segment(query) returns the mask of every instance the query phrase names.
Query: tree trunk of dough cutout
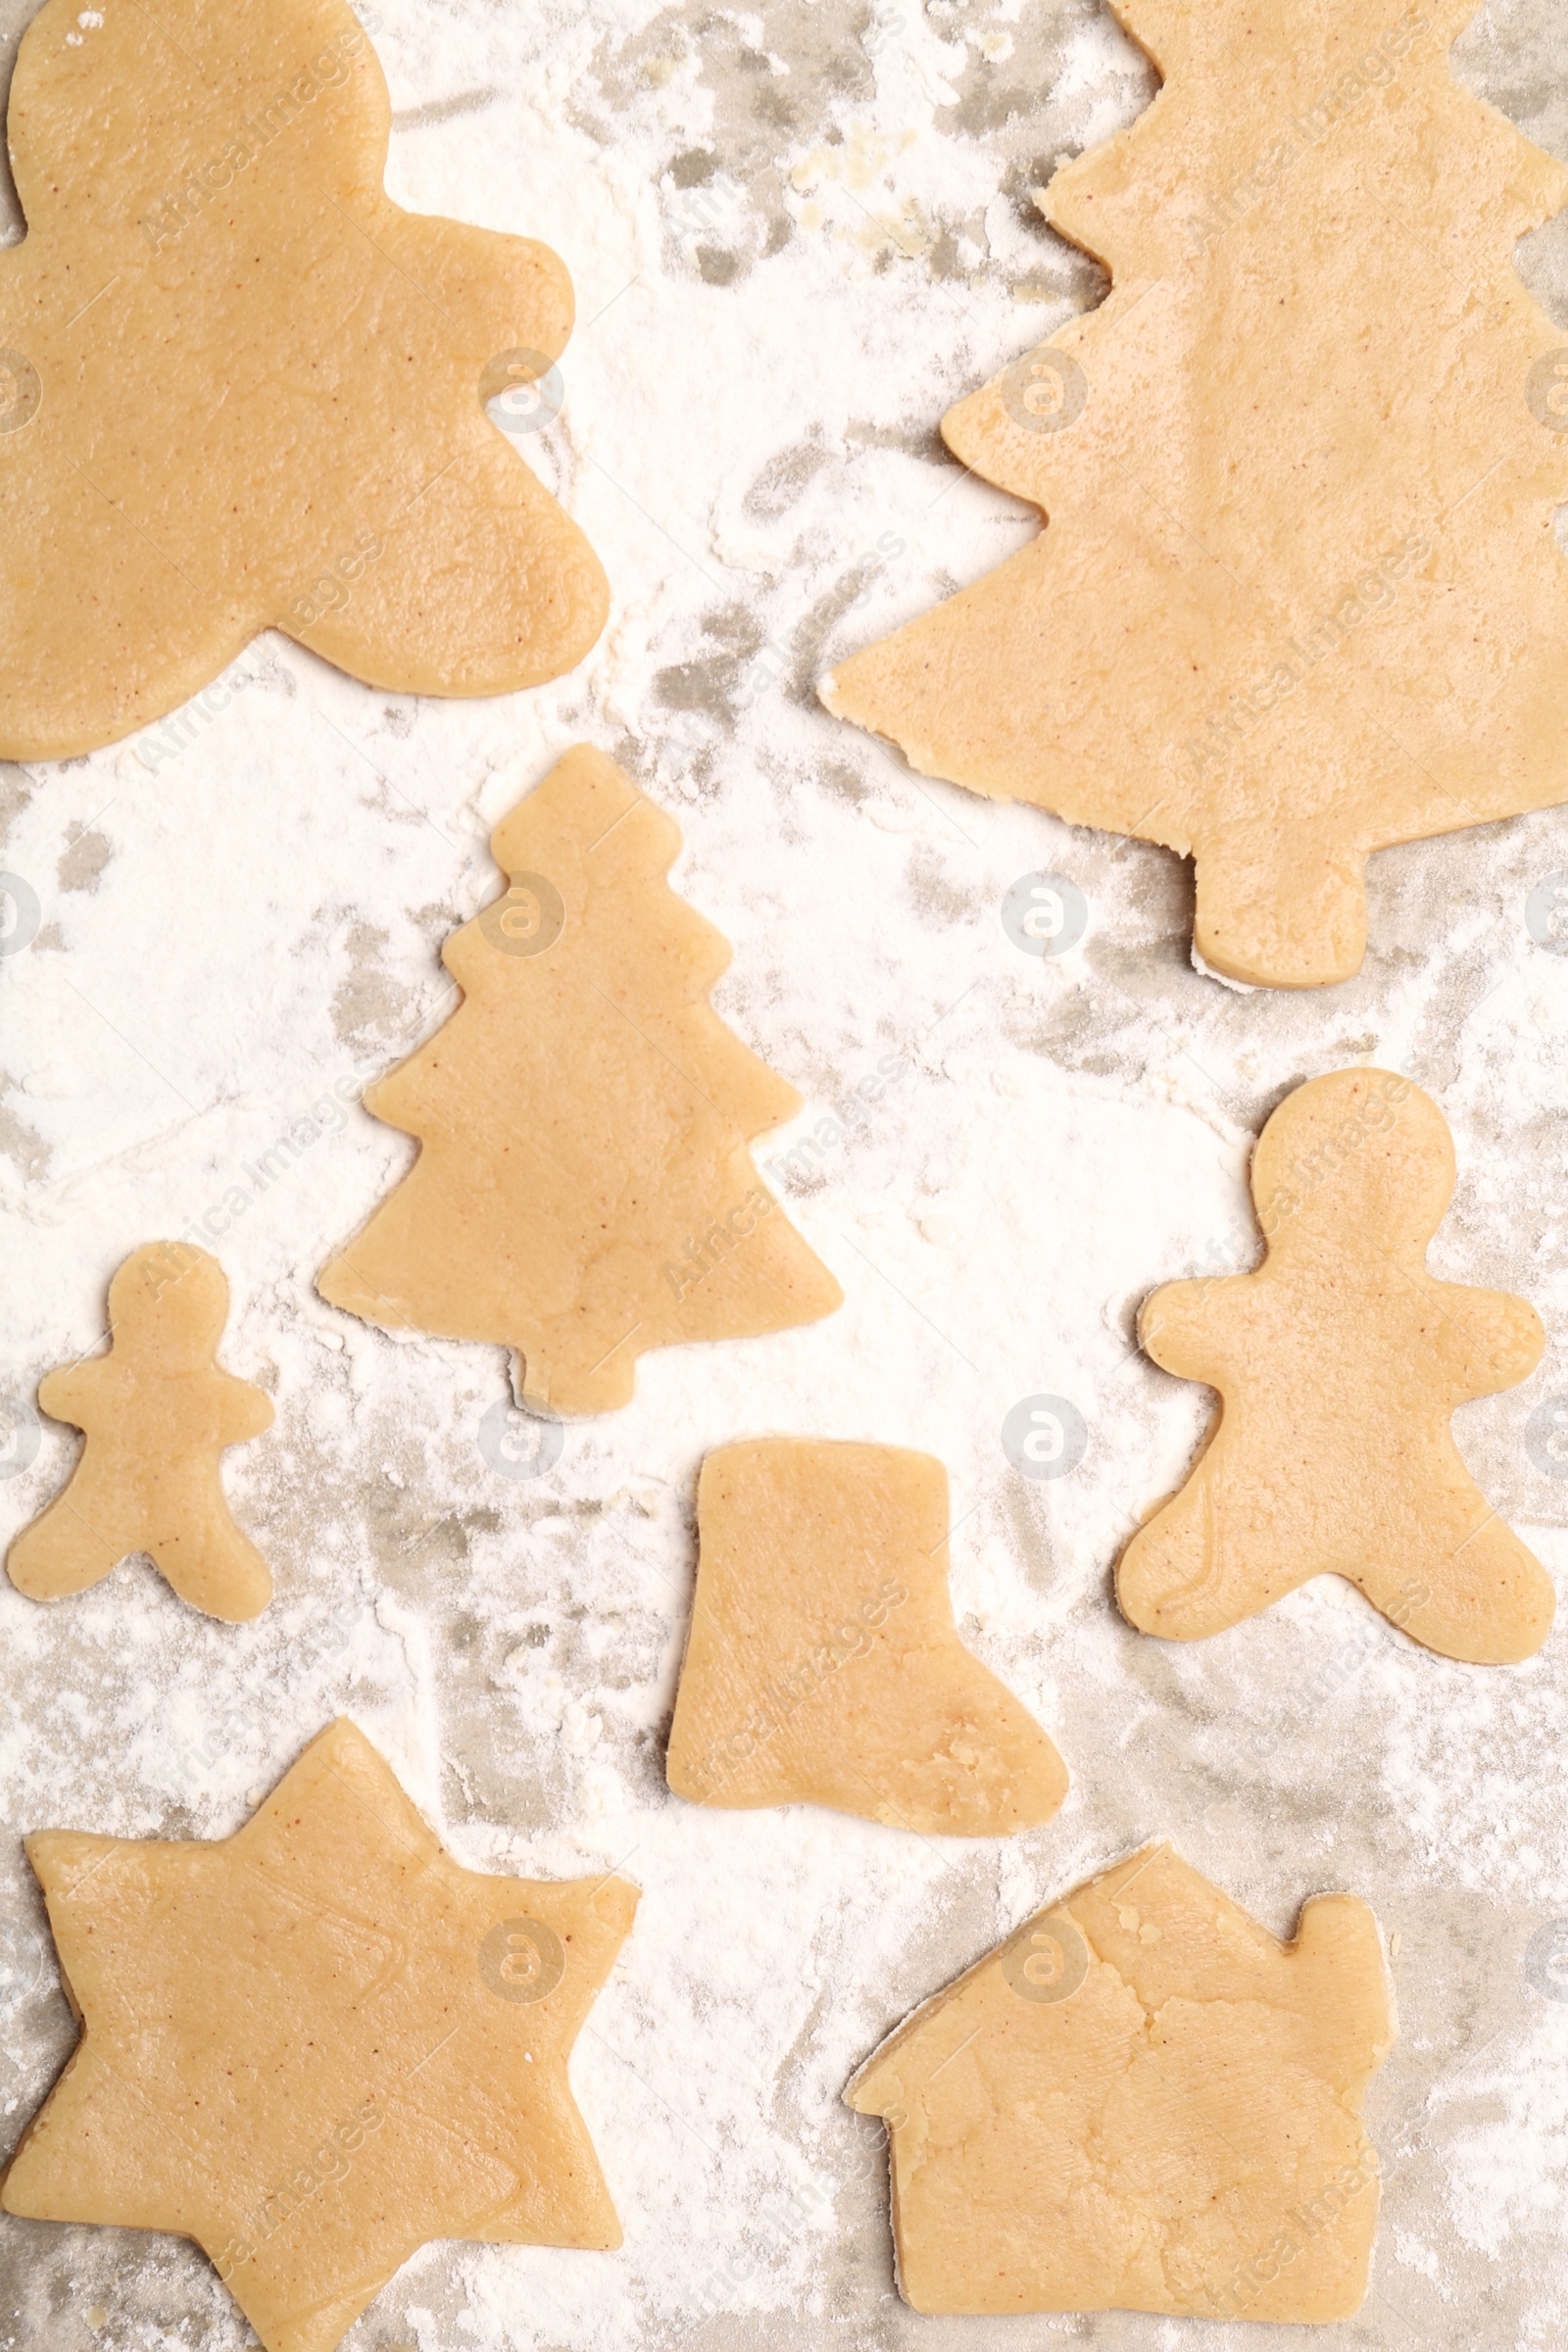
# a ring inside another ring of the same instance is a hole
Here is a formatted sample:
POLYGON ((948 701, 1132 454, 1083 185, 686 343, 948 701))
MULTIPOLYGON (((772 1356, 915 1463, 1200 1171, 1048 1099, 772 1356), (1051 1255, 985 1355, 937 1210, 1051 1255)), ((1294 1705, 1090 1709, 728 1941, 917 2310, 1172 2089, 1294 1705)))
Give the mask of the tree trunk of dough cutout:
POLYGON ((1143 1631, 1184 1641, 1225 1630, 1318 1574, 1339 1573, 1421 1644, 1474 1663, 1514 1663, 1540 1649, 1553 1621, 1554 1589, 1540 1563, 1487 1502, 1464 1466, 1448 1426, 1457 1404, 1522 1383, 1540 1362, 1544 1335, 1533 1307, 1511 1296, 1437 1281, 1424 1257, 1450 1201, 1456 1172, 1451 1137, 1436 1104, 1407 1079, 1364 1067, 1315 1079, 1286 1098, 1261 1131, 1250 1178, 1268 1256, 1254 1275, 1164 1285, 1147 1300, 1138 1325, 1143 1348, 1167 1371, 1217 1389, 1221 1407, 1189 1482, 1135 1536, 1119 1562, 1116 1592, 1125 1615, 1143 1631))
POLYGON ((853 2078, 846 2103, 888 2123, 899 2287, 921 2313, 985 2315, 1122 2309, 1215 2320, 1326 2322, 1352 2316, 1364 2295, 1379 2200, 1379 2162, 1361 2122, 1365 2090, 1396 2037, 1377 1920, 1363 1901, 1338 1893, 1305 1904, 1295 1943, 1283 1945, 1161 1842, 1144 1849, 1035 1917, 902 2026, 853 2078))
POLYGON ((838 667, 821 689, 830 710, 900 744, 913 767, 998 799, 1031 801, 1071 821, 1160 843, 1197 859, 1196 946, 1210 966, 1245 982, 1307 987, 1348 977, 1364 954, 1366 857, 1377 848, 1562 802, 1568 712, 1568 574, 1553 536, 1554 512, 1568 497, 1568 350, 1514 272, 1514 243, 1568 202, 1568 172, 1457 84, 1446 54, 1475 0, 1433 0, 1400 16, 1384 0, 1271 0, 1261 7, 1116 0, 1115 14, 1167 78, 1137 123, 1055 174, 1040 203, 1052 224, 1111 270, 1111 295, 948 414, 942 431, 963 465, 1043 512, 1050 527, 1001 568, 838 667))
POLYGON ((483 1875, 457 1866, 411 1804, 389 1767, 352 1723, 341 1719, 318 1737, 239 1834, 220 1843, 139 1841, 52 1830, 26 1840, 83 2037, 14 2159, 0 2200, 16 2216, 183 2233, 204 2248, 268 2352, 330 2352, 412 2254, 435 2239, 606 2250, 620 2244, 619 2224, 566 2077, 569 2051, 631 1926, 638 1891, 612 1875, 557 1884, 483 1875))
POLYGON ((370 685, 415 694, 493 696, 541 683, 579 662, 603 628, 609 590, 595 554, 480 404, 512 384, 552 414, 574 304, 564 267, 544 244, 402 210, 382 188, 391 114, 385 79, 365 32, 343 0, 261 0, 241 11, 162 0, 154 21, 138 0, 50 0, 23 38, 9 103, 9 152, 29 233, 0 260, 0 758, 57 759, 116 740, 168 712, 212 681, 260 631, 273 625, 370 685))
POLYGON ((691 1801, 734 1808, 811 1802, 927 1835, 1004 1836, 1052 1818, 1067 1790, 1067 1772, 1050 1740, 1019 1702, 957 1638, 948 1588, 949 1483, 942 1463, 923 1453, 868 1445, 779 1438, 737 1444, 708 1454, 699 1483, 700 1560, 692 1621, 669 1742, 668 1785, 691 1801))
POLYGON ((368 1109, 421 1141, 415 1168, 318 1282, 324 1298, 374 1323, 509 1346, 520 1355, 525 1401, 558 1414, 610 1410, 632 1397, 636 1357, 655 1346, 771 1333, 832 1313, 843 1295, 760 1182, 746 1145, 795 1113, 802 1099, 735 1039, 707 1001, 730 955, 721 937, 669 890, 664 877, 680 844, 678 828, 603 754, 578 746, 494 832, 491 848, 512 888, 448 941, 442 958, 466 1000, 435 1039, 365 1096, 368 1109))
POLYGON ((120 1267, 109 1289, 111 1352, 49 1373, 39 1385, 42 1410, 84 1431, 86 1446, 67 1486, 52 1504, 15 1538, 5 1563, 13 1585, 34 1599, 54 1599, 94 1586, 129 1553, 147 1553, 181 1598, 210 1615, 232 1622, 254 1618, 271 1598, 272 1581, 262 1554, 234 1524, 220 1486, 220 1455, 225 1447, 265 1432, 273 1420, 273 1405, 258 1388, 218 1368, 215 1359, 228 1310, 228 1285, 216 1259, 186 1243, 157 1243, 139 1250, 120 1267))

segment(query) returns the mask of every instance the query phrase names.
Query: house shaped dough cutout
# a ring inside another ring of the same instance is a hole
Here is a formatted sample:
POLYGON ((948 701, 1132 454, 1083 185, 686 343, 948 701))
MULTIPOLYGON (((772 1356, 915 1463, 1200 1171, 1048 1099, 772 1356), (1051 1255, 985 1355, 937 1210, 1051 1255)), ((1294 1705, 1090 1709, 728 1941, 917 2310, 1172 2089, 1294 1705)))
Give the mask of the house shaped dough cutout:
POLYGON ((1326 2323, 1353 2315, 1365 2291, 1379 2197, 1378 2159, 1362 2125, 1362 2096, 1396 2037, 1378 1923, 1365 1903, 1343 1893, 1316 1897, 1303 1907, 1295 1943, 1283 1945, 1162 1842, 1148 1846, 1040 1913, 897 2030, 851 2081, 847 2103, 888 2124, 899 2283, 906 2300, 922 2313, 990 2315, 1124 2309, 1186 2317, 1326 2323))

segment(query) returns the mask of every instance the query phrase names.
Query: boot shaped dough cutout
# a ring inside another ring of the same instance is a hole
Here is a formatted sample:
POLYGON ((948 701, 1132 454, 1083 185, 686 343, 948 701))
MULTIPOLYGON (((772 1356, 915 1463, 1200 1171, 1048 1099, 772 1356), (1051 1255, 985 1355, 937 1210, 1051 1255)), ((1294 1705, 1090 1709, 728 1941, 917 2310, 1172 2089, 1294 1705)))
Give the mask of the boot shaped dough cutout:
POLYGON ((691 1801, 735 1808, 812 1802, 928 1835, 1002 1836, 1045 1822, 1067 1791, 1067 1773, 1054 1745, 1023 1706, 958 1640, 948 1590, 949 1481, 941 1462, 919 1452, 871 1445, 775 1438, 728 1446, 707 1456, 699 1483, 700 1561, 692 1623, 668 1749, 668 1785, 691 1801))

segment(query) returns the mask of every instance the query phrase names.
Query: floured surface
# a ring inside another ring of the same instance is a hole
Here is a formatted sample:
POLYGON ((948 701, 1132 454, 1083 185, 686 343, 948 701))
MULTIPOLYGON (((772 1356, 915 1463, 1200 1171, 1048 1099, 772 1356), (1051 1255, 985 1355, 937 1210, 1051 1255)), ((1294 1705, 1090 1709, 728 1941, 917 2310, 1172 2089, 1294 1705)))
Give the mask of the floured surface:
MULTIPOLYGON (((623 1869, 646 1892, 571 2074, 627 2235, 614 2255, 443 2246, 416 2258, 351 2352, 619 2352, 640 2334, 716 2352, 818 2352, 832 2317, 867 2346, 966 2352, 975 2328, 904 2311, 892 2291, 883 2131, 841 2105, 850 2074, 912 2008, 1065 1887, 1158 1834, 1278 1936, 1314 1891, 1353 1886, 1389 1931, 1402 2035, 1366 2102, 1386 2178, 1366 2316, 1319 2339, 1332 2352, 1560 2340, 1568 2005, 1550 1997, 1552 1922, 1568 1916, 1563 1638, 1518 1671, 1471 1670, 1417 1649, 1342 1584, 1320 1581, 1211 1642, 1153 1642, 1117 1618, 1109 1577, 1140 1504, 1183 1482, 1210 1401, 1132 1352, 1135 1310, 1156 1284, 1253 1264, 1246 1152, 1292 1083, 1359 1060, 1409 1073, 1444 1109, 1462 1174, 1432 1271, 1531 1298, 1549 1337, 1534 1380, 1456 1416, 1456 1442, 1477 1482, 1561 1584, 1568 1485, 1535 1415, 1568 1390, 1563 1120, 1568 961, 1531 937, 1531 894, 1568 861, 1568 820, 1552 813, 1375 858, 1371 957, 1354 983, 1315 998, 1235 996, 1191 969, 1191 878, 1169 856, 911 780, 814 704, 821 669, 984 572, 1036 533, 1034 513, 966 479, 934 442, 934 420, 1100 288, 1040 224, 1025 184, 1148 103, 1144 67, 1089 2, 877 22, 844 0, 791 1, 722 26, 687 10, 393 10, 375 0, 393 97, 396 199, 548 241, 578 289, 561 424, 525 443, 618 585, 610 632, 580 674, 512 705, 435 705, 367 694, 281 641, 266 640, 187 725, 55 773, 0 770, 10 821, 0 859, 39 900, 33 945, 3 961, 4 1385, 12 1395, 87 1345, 126 1248, 208 1215, 234 1296, 222 1361, 276 1398, 274 1433, 226 1459, 233 1509, 272 1561, 278 1596, 252 1629, 200 1621, 138 1567, 49 1612, 0 1590, 5 1906, 0 2111, 14 2138, 74 2040, 16 1838, 63 1822, 131 1837, 229 1836, 325 1719, 352 1712, 463 1865, 549 1880, 623 1869), (412 1162, 413 1145, 344 1103, 450 1015, 441 943, 502 890, 488 833, 579 739, 607 748, 683 829, 672 885, 735 946, 714 1007, 808 1105, 759 1156, 765 1181, 850 1294, 838 1316, 776 1338, 649 1356, 624 1413, 572 1427, 544 1476, 508 1481, 479 1448, 511 1389, 502 1348, 387 1338, 318 1301, 312 1278, 412 1162), (775 1431, 920 1447, 951 1471, 953 1601, 961 1636, 1048 1729, 1074 1776, 1056 1819, 998 1847, 914 1839, 841 1815, 696 1810, 668 1794, 662 1755, 691 1597, 696 1475, 709 1448, 775 1431), (1005 1416, 1039 1396, 1075 1405, 1088 1442, 1062 1476, 1025 1479, 1000 1445, 1005 1416), (1083 932, 1057 956, 1021 953, 1000 918, 1013 885, 1038 871, 1083 894, 1083 932)), ((181 2329, 228 2352, 246 2340, 213 2273, 189 2247, 9 2220, 0 2226, 1 2337, 29 2352, 163 2352, 181 2329)), ((1459 45, 1461 71, 1567 161, 1568 92, 1552 10, 1508 0, 1459 45)), ((1170 2352, 1170 2322, 1013 2322, 1027 2352, 1073 2340, 1170 2352)), ((0 1498, 5 1538, 58 1490, 74 1441, 53 1428, 0 1498)), ((1549 231, 1519 262, 1568 338, 1568 243, 1549 231)), ((1250 2352, 1246 2329, 1212 2323, 1203 2352, 1250 2352)))
POLYGON ((1322 2322, 1350 2317, 1361 2304, 1376 2218, 1378 2158, 1360 2122, 1366 2087, 1393 2045, 1395 2026, 1377 1922, 1363 1901, 1334 1893, 1309 1903, 1287 1949, 1164 1845, 1154 1845, 1051 1905, 997 1952, 926 2004, 858 2074, 845 2095, 857 2110, 885 2118, 890 2132, 901 2287, 917 2310, 970 2315, 1119 2308, 1202 2318, 1322 2322))

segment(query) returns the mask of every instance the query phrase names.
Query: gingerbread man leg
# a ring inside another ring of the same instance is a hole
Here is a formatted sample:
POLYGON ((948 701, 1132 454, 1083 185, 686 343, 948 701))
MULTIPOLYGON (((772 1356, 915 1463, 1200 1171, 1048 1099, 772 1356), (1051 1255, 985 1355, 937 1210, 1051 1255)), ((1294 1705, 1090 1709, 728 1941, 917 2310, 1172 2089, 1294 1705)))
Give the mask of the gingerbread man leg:
POLYGON ((1280 1556, 1265 1518, 1243 1483, 1229 1472, 1217 1439, 1196 1474, 1132 1539, 1118 1564, 1115 1589, 1122 1613, 1140 1630, 1170 1640, 1196 1640, 1228 1629, 1292 1591, 1309 1571, 1280 1556))
POLYGON ((86 1488, 79 1473, 50 1507, 19 1533, 6 1556, 6 1569, 14 1586, 28 1596, 40 1600, 66 1596, 96 1585, 125 1556, 139 1547, 138 1536, 86 1488))
POLYGON ((1544 1642, 1555 1613, 1555 1591, 1549 1577, 1520 1539, 1478 1494, 1435 1497, 1428 1526, 1429 1553, 1418 1579, 1396 1584, 1395 1576, 1369 1573, 1360 1580, 1369 1599, 1414 1640, 1441 1654, 1476 1664, 1516 1663, 1535 1654, 1544 1642))
POLYGON ((145 1547, 175 1592, 191 1605, 219 1619, 237 1623, 254 1617, 267 1607, 272 1593, 272 1580, 263 1555, 232 1521, 215 1468, 205 1465, 178 1469, 161 1479, 155 1503, 157 1535, 145 1541, 145 1547))

